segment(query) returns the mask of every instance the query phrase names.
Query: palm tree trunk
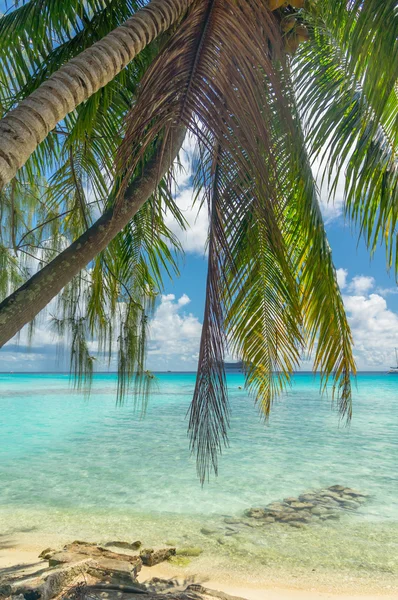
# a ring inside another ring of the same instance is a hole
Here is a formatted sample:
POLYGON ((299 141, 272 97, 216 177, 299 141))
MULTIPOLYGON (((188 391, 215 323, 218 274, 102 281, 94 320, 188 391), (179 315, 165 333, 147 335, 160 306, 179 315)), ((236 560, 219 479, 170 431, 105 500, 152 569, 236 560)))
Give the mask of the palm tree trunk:
POLYGON ((0 348, 13 337, 22 327, 33 319, 63 288, 76 275, 123 229, 156 189, 160 180, 171 166, 181 147, 186 131, 184 127, 180 127, 169 134, 166 144, 161 144, 152 159, 146 166, 142 175, 127 188, 122 202, 117 209, 110 208, 83 234, 66 249, 0 304, 0 348))
POLYGON ((149 4, 140 10, 122 25, 64 65, 36 90, 0 121, 0 190, 9 182, 51 130, 69 113, 73 111, 77 106, 107 84, 147 45, 161 33, 167 30, 187 9, 194 0, 152 0, 149 4))

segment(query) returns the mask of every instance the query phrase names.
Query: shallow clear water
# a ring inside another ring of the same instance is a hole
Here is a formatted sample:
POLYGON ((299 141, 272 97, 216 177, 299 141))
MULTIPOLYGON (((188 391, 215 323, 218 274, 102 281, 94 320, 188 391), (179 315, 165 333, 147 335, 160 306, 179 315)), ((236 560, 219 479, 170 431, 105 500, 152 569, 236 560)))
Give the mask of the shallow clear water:
POLYGON ((89 401, 69 386, 67 375, 0 375, 0 533, 33 529, 38 536, 55 530, 66 538, 87 536, 97 539, 144 537, 148 543, 163 543, 168 540, 199 544, 209 553, 217 554, 219 563, 235 558, 240 565, 249 557, 258 556, 259 563, 329 569, 347 568, 377 575, 398 573, 398 377, 381 374, 359 374, 354 395, 354 416, 350 427, 339 426, 338 416, 330 409, 331 398, 319 396, 319 381, 309 374, 298 374, 289 393, 275 404, 269 425, 263 423, 244 390, 238 388, 244 381, 240 374, 228 375, 232 413, 230 443, 220 461, 220 473, 202 488, 197 480, 194 460, 189 453, 186 415, 194 385, 194 374, 159 374, 144 419, 135 411, 133 401, 115 407, 115 375, 96 375, 89 401), (343 484, 370 493, 369 501, 356 512, 343 515, 339 522, 309 527, 301 531, 279 525, 261 532, 250 529, 223 544, 199 531, 204 524, 221 527, 225 515, 242 515, 244 509, 334 484, 343 484))

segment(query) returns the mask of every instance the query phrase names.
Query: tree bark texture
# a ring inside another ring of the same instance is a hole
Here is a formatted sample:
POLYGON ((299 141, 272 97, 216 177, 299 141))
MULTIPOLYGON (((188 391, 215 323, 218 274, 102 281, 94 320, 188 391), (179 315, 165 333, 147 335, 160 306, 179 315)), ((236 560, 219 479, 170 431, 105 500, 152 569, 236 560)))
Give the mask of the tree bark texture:
POLYGON ((181 147, 185 136, 185 127, 179 127, 170 133, 165 144, 161 144, 153 157, 146 166, 141 176, 128 187, 124 195, 123 201, 116 211, 112 208, 108 209, 90 228, 46 266, 38 272, 23 285, 0 303, 0 348, 13 337, 22 327, 33 319, 64 287, 76 275, 107 246, 112 239, 126 226, 131 219, 154 192, 160 180, 171 166, 181 147))
POLYGON ((194 0, 152 0, 148 5, 141 9, 123 24, 64 65, 36 90, 0 121, 0 190, 10 181, 52 129, 70 112, 113 79, 140 51, 160 34, 168 29, 187 9, 194 0))

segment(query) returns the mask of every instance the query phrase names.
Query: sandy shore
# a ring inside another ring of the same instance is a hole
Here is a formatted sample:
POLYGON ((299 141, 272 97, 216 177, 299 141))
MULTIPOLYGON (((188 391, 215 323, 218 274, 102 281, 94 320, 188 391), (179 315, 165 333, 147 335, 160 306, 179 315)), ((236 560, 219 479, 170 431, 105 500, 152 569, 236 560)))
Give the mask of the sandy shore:
MULTIPOLYGON (((149 568, 144 566, 138 579, 143 582, 153 577, 170 578, 177 578, 180 583, 201 583, 206 587, 244 598, 248 600, 328 600, 396 600, 398 596, 398 586, 389 593, 388 590, 368 590, 360 583, 356 586, 355 581, 351 581, 346 590, 341 585, 342 581, 338 586, 322 582, 299 580, 294 584, 282 577, 278 580, 274 576, 268 581, 261 581, 256 572, 249 573, 243 582, 241 575, 234 572, 220 572, 216 574, 204 575, 203 565, 199 561, 184 569, 165 563, 149 568)), ((38 554, 50 541, 47 537, 40 542, 37 540, 12 542, 0 536, 0 578, 5 575, 11 570, 15 572, 28 572, 44 566, 47 562, 39 561, 38 554)), ((335 579, 340 579, 337 573, 335 579)))

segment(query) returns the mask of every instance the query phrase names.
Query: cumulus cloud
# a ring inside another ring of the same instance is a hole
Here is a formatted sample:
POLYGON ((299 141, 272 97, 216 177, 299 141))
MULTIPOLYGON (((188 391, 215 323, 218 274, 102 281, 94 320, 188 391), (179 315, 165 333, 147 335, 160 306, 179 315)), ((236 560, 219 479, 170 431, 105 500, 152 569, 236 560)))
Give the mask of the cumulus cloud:
POLYGON ((336 270, 337 281, 340 288, 342 290, 346 287, 347 283, 347 280, 348 272, 346 269, 340 268, 336 270))
POLYGON ((347 292, 343 296, 345 306, 354 341, 354 353, 358 368, 364 370, 387 370, 394 355, 394 347, 398 345, 398 314, 389 309, 385 298, 378 293, 372 291, 375 286, 375 278, 361 275, 355 276, 347 285, 346 281, 348 274, 346 270, 340 268, 339 272, 343 271, 345 288, 347 292))
POLYGON ((190 303, 189 297, 184 293, 177 301, 174 294, 170 294, 161 296, 161 301, 157 308, 153 319, 150 324, 149 333, 148 366, 155 370, 190 370, 196 368, 202 326, 197 317, 190 313, 186 313, 182 310, 190 303))
POLYGON ((354 277, 349 285, 348 290, 353 293, 359 295, 363 294, 367 294, 370 290, 374 288, 375 284, 375 278, 368 276, 360 275, 354 277))
POLYGON ((394 295, 398 294, 398 287, 382 288, 378 287, 376 290, 377 293, 383 296, 394 295))

